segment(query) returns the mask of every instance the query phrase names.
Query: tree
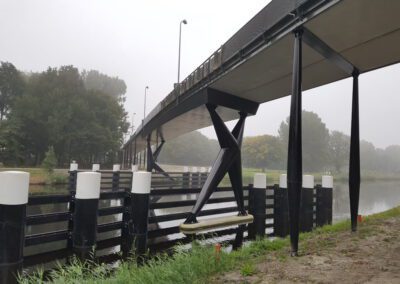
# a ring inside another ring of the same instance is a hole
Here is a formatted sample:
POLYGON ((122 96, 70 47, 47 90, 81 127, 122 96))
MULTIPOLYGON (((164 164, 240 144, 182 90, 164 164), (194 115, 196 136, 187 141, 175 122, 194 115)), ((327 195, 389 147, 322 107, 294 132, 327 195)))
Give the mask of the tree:
MULTIPOLYGON (((320 171, 324 169, 328 166, 329 148, 329 131, 321 119, 316 113, 303 110, 302 115, 302 138, 303 160, 303 169, 306 171, 320 171)), ((279 136, 283 144, 287 149, 289 130, 289 117, 281 123, 279 130, 279 136)))
POLYGON ((340 173, 342 169, 349 161, 350 138, 350 137, 341 132, 337 131, 332 131, 330 135, 329 144, 330 159, 337 173, 340 173))
POLYGON ((20 96, 23 92, 24 86, 23 78, 20 73, 13 64, 6 62, 1 62, 0 67, 0 121, 2 121, 7 115, 16 97, 20 96))
POLYGON ((285 152, 282 144, 279 138, 271 135, 261 135, 263 136, 245 137, 243 143, 242 147, 242 151, 243 165, 249 167, 264 168, 275 169, 282 169, 284 164, 285 152))
POLYGON ((172 140, 168 140, 165 145, 160 154, 159 159, 159 163, 167 163, 181 165, 210 166, 213 162, 217 156, 220 147, 217 141, 213 139, 209 139, 198 131, 193 132, 189 133, 172 140))
POLYGON ((106 94, 116 99, 121 102, 126 101, 124 96, 126 92, 127 87, 124 81, 116 77, 111 77, 101 73, 95 70, 91 70, 89 71, 83 71, 82 76, 84 83, 85 88, 88 90, 94 90, 99 91, 104 94, 106 94))
POLYGON ((52 175, 56 166, 57 166, 57 159, 54 150, 53 146, 50 146, 48 151, 46 152, 45 157, 42 163, 42 167, 47 171, 49 175, 52 175))
POLYGON ((46 72, 31 74, 27 80, 24 93, 15 100, 6 125, 1 130, 0 143, 3 147, 0 153, 11 164, 18 163, 22 160, 25 165, 40 165, 45 156, 46 151, 52 146, 59 165, 63 166, 67 164, 73 159, 78 160, 82 166, 88 165, 94 162, 112 163, 118 152, 123 142, 123 135, 127 130, 129 126, 126 119, 127 115, 122 105, 114 98, 97 90, 87 90, 78 69, 72 66, 63 66, 59 68, 49 68, 46 72))

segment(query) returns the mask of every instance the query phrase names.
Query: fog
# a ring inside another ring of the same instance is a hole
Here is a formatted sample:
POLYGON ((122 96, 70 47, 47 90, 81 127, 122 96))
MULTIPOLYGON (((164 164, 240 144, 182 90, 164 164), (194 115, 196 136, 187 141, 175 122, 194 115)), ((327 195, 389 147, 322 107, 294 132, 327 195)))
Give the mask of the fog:
MULTIPOLYGON (((145 86, 149 86, 147 105, 147 113, 172 90, 173 84, 177 79, 177 66, 179 22, 185 18, 189 23, 182 28, 182 47, 181 80, 198 66, 253 16, 269 2, 265 0, 239 1, 227 0, 212 1, 154 0, 141 1, 125 0, 0 0, 0 61, 9 61, 19 69, 25 71, 42 71, 50 66, 73 65, 82 70, 95 69, 112 76, 118 76, 128 84, 126 108, 132 120, 136 112, 134 123, 139 124, 143 116, 143 102, 145 86)), ((398 130, 399 114, 397 110, 400 100, 397 92, 400 78, 400 65, 395 65, 360 76, 360 130, 361 138, 372 142, 379 147, 385 147, 392 144, 400 144, 400 136, 398 130)), ((350 133, 351 80, 345 80, 305 92, 303 105, 304 109, 318 113, 329 129, 350 133)), ((261 105, 257 115, 248 119, 245 135, 276 134, 280 123, 289 115, 289 97, 261 105)), ((209 128, 201 132, 213 137, 213 130, 209 128)))

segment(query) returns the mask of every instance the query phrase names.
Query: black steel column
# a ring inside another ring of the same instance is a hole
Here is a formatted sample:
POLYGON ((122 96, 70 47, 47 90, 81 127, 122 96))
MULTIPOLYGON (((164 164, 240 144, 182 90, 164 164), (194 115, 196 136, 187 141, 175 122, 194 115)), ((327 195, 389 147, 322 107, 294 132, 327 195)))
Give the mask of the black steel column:
POLYGON ((351 128, 350 149, 349 179, 350 212, 351 214, 351 227, 352 231, 357 231, 357 220, 359 204, 360 182, 360 148, 359 125, 359 97, 358 80, 359 74, 357 70, 353 74, 353 83, 352 106, 351 128))
POLYGON ((74 224, 72 237, 73 241, 73 250, 75 255, 81 260, 94 259, 94 251, 96 243, 97 227, 97 221, 98 209, 100 190, 101 174, 96 172, 80 172, 77 177, 77 186, 73 224, 74 224))
POLYGON ((291 243, 291 255, 295 257, 298 253, 299 227, 299 218, 301 194, 302 182, 302 116, 302 102, 301 98, 302 94, 302 30, 297 30, 295 33, 292 83, 291 106, 290 114, 289 135, 288 155, 287 176, 289 211, 290 237, 291 243))
POLYGON ((25 233, 26 215, 26 205, 28 201, 29 173, 21 172, 6 172, 8 171, 0 173, 0 259, 0 283, 18 283, 18 274, 22 272, 23 260, 23 253, 25 233))

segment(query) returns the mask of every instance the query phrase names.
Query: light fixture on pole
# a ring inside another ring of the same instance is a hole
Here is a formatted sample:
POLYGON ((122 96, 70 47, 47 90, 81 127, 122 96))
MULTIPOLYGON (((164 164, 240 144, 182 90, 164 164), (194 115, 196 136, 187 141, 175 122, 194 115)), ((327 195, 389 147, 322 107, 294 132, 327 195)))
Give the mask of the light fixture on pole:
POLYGON ((145 88, 144 103, 144 113, 143 120, 145 119, 146 115, 146 103, 147 91, 149 88, 147 85, 145 88))
POLYGON ((179 45, 178 62, 178 76, 177 83, 179 87, 180 79, 180 66, 181 50, 181 38, 182 24, 187 24, 187 20, 185 19, 184 19, 180 22, 179 35, 179 45))

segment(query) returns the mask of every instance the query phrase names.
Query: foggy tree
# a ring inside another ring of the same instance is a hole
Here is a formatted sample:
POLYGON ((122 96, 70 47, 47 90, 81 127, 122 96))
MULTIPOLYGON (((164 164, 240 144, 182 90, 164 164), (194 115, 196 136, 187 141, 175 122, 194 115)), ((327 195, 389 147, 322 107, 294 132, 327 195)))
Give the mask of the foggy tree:
POLYGON ((12 104, 16 97, 20 96, 23 92, 24 84, 23 78, 20 73, 15 67, 14 65, 8 62, 1 62, 0 67, 0 122, 4 119, 8 113, 12 104))
POLYGON ((209 139, 198 131, 195 131, 190 133, 185 134, 177 138, 172 140, 168 140, 165 144, 162 150, 158 159, 160 163, 168 163, 180 165, 209 166, 211 165, 217 156, 219 149, 219 145, 217 141, 213 139, 209 139))
POLYGON ((285 162, 285 156, 286 158, 285 150, 279 138, 271 135, 263 135, 261 136, 247 137, 243 139, 242 150, 243 165, 250 167, 262 168, 277 169, 282 169, 285 162))
POLYGON ((0 141, 2 148, 1 154, 2 160, 10 164, 40 165, 50 145, 52 144, 59 166, 67 165, 73 158, 83 165, 88 165, 94 162, 111 162, 118 152, 122 143, 123 135, 127 130, 129 125, 126 120, 127 115, 122 105, 114 98, 109 95, 97 90, 86 90, 80 73, 74 66, 63 66, 59 68, 49 68, 46 72, 31 74, 27 82, 24 94, 16 99, 6 124, 1 127, 0 136, 0 141))
POLYGON ((127 87, 124 81, 116 77, 111 77, 107 75, 101 73, 95 70, 88 71, 83 71, 82 76, 86 90, 95 90, 100 91, 105 94, 109 95, 114 98, 121 102, 125 101, 125 95, 127 87))
POLYGON ((337 131, 332 131, 330 135, 329 146, 330 159, 334 168, 337 173, 340 173, 343 167, 349 163, 350 137, 341 132, 337 131))
MULTIPOLYGON (((320 171, 324 169, 328 166, 329 150, 329 131, 321 119, 316 113, 302 110, 302 137, 303 159, 303 171, 320 171)), ((286 150, 287 150, 289 130, 289 116, 285 121, 281 123, 279 130, 279 136, 283 143, 286 150)))

